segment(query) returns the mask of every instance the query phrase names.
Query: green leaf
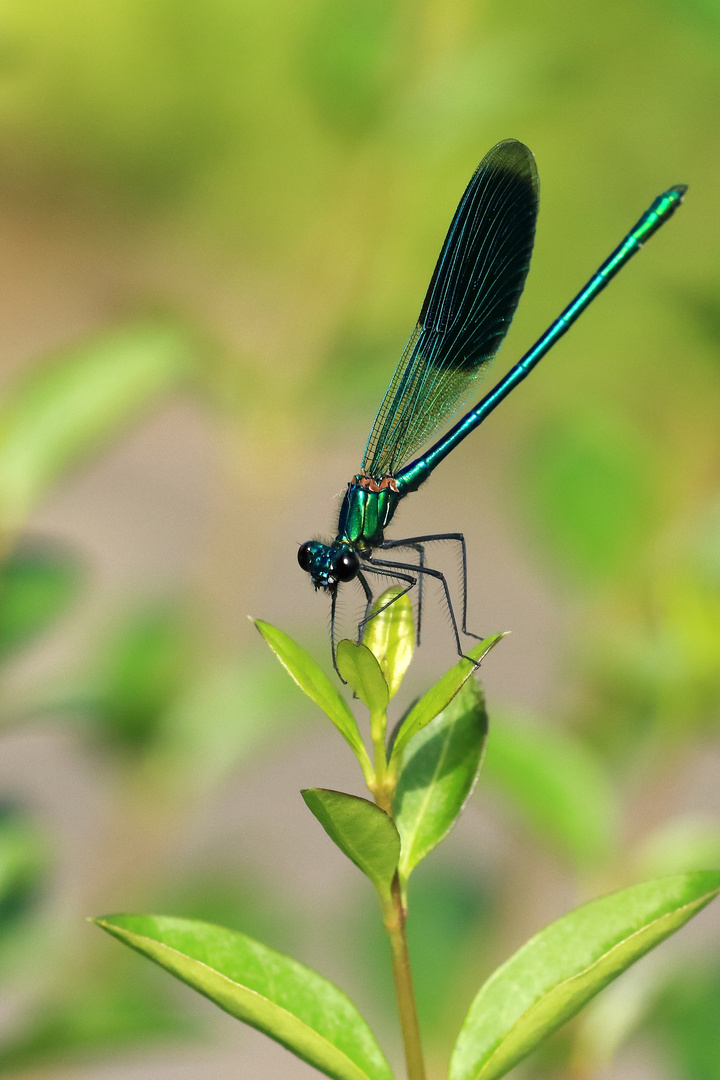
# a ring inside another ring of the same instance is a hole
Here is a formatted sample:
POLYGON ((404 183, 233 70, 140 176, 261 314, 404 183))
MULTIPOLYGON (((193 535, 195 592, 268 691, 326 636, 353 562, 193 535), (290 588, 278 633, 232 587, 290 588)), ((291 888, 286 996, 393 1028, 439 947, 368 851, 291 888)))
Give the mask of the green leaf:
POLYGON ((685 1080, 720 1080, 720 1056, 718 1052, 718 1018, 720 1014, 720 965, 717 950, 713 948, 703 958, 695 950, 687 956, 684 970, 676 964, 671 978, 666 980, 650 1020, 650 1030, 657 1037, 667 1075, 685 1080))
POLYGON ((493 1080, 504 1075, 552 1032, 578 1012, 587 1001, 642 956, 677 930, 720 893, 720 872, 704 872, 674 876, 646 882, 590 902, 550 925, 532 938, 488 979, 474 1000, 460 1032, 450 1065, 449 1080, 493 1080))
POLYGON ((78 595, 81 581, 79 568, 75 560, 64 553, 44 545, 28 544, 13 553, 0 567, 0 660, 25 645, 42 632, 61 615, 78 595))
POLYGON ((420 731, 445 708, 477 668, 480 662, 505 634, 499 633, 489 636, 477 644, 467 655, 478 663, 473 664, 470 660, 463 658, 448 671, 411 709, 401 724, 394 742, 391 757, 391 767, 398 768, 403 751, 410 739, 420 731))
POLYGON ((412 870, 447 834, 460 813, 476 782, 480 769, 487 730, 487 719, 482 692, 475 679, 469 679, 444 710, 417 735, 407 753, 397 785, 393 807, 395 823, 401 838, 400 878, 404 886, 412 870))
POLYGON ((371 615, 363 636, 363 643, 369 648, 380 664, 391 698, 397 692, 413 656, 415 640, 415 634, 412 607, 408 594, 404 591, 402 586, 394 586, 382 594, 375 602, 371 610, 371 615))
POLYGON ((366 778, 372 777, 372 767, 355 719, 346 702, 307 651, 280 630, 261 620, 253 620, 257 629, 294 680, 307 696, 323 710, 352 748, 362 767, 366 778))
POLYGON ((0 408, 0 527, 5 534, 15 532, 31 509, 59 476, 118 433, 119 428, 136 419, 141 411, 188 372, 194 348, 186 332, 167 322, 144 322, 110 332, 24 374, 9 390, 0 408))
POLYGON ((599 761, 587 747, 562 730, 501 715, 494 717, 484 767, 484 776, 500 788, 520 811, 535 834, 566 854, 582 869, 591 868, 610 856, 617 833, 618 810, 612 787, 599 761))
POLYGON ((258 1029, 334 1080, 392 1080, 390 1069, 370 1029, 345 994, 313 970, 237 932, 202 922, 161 916, 115 915, 94 920, 100 927, 160 965, 237 1018, 258 1029))
POLYGON ((168 711, 180 698, 187 684, 193 677, 193 641, 188 622, 179 606, 171 602, 154 601, 128 613, 119 627, 115 628, 107 641, 90 677, 89 704, 101 727, 126 749, 145 750, 161 733, 163 719, 168 711))
POLYGON ((392 882, 397 868, 400 851, 400 839, 397 828, 388 814, 369 800, 333 790, 314 788, 302 790, 302 795, 308 807, 334 842, 371 880, 382 897, 389 898, 392 882))
POLYGON ((337 643, 336 660, 341 677, 347 682, 358 697, 369 709, 372 713, 381 713, 386 709, 389 701, 389 689, 379 662, 370 650, 363 644, 357 645, 346 638, 337 643))
POLYGON ((201 1022, 181 1009, 171 995, 161 996, 161 989, 148 980, 148 986, 135 974, 131 981, 125 971, 108 970, 106 964, 102 971, 102 982, 88 981, 85 973, 73 973, 73 980, 62 980, 34 1003, 34 1008, 14 1033, 0 1044, 0 1075, 26 1074, 31 1071, 38 1075, 59 1069, 64 1065, 70 1072, 74 1063, 128 1049, 137 1053, 138 1045, 172 1039, 180 1042, 203 1037, 201 1022))
POLYGON ((257 747, 288 738, 306 718, 292 680, 278 679, 275 658, 269 651, 258 654, 248 649, 245 654, 219 659, 216 663, 204 666, 202 672, 185 687, 182 694, 164 716, 156 741, 150 747, 150 768, 157 781, 161 779, 173 790, 183 792, 185 803, 216 788, 257 747))

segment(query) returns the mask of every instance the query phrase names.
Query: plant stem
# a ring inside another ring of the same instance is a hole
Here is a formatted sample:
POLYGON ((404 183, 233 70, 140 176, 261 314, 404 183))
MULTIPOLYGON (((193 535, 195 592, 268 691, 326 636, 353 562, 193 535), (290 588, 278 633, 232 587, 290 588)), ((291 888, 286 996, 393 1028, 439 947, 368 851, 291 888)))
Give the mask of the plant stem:
MULTIPOLYGON (((407 1080, 426 1080, 426 1075, 409 958, 405 925, 406 917, 398 873, 396 871, 392 884, 390 897, 381 901, 384 924, 390 940, 393 977, 406 1061, 407 1080)), ((372 789, 377 805, 392 817, 392 799, 395 781, 388 771, 386 741, 387 716, 384 710, 370 715, 371 735, 374 747, 375 775, 372 789)))
POLYGON ((402 901, 399 879, 396 872, 393 883, 390 903, 384 910, 384 923, 390 939, 393 976, 399 1017, 404 1046, 407 1074, 407 1080, 426 1080, 426 1075, 408 951, 405 924, 405 912, 402 901))
POLYGON ((374 752, 374 766, 375 770, 374 779, 373 794, 378 794, 385 801, 381 802, 378 798, 378 804, 388 812, 386 787, 387 769, 386 733, 387 723, 387 715, 385 711, 372 712, 370 718, 370 729, 374 752))

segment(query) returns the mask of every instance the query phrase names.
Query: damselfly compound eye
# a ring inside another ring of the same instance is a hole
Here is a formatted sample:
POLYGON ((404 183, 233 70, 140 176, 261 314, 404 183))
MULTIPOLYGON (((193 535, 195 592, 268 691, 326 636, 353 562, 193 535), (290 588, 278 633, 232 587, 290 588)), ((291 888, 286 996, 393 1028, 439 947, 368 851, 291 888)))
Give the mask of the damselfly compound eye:
POLYGON ((312 561, 312 550, 313 546, 311 542, 305 542, 299 547, 297 556, 300 567, 309 573, 312 561))
POLYGON ((338 581, 347 582, 351 580, 357 575, 360 564, 359 558, 355 552, 349 551, 344 551, 339 555, 334 564, 333 572, 338 581))

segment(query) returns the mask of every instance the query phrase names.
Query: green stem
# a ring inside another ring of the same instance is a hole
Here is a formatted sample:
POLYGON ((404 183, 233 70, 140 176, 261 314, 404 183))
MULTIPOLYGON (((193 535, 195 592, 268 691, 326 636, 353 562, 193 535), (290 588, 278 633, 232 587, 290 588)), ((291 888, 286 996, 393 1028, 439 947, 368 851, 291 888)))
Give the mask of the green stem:
POLYGON ((374 789, 378 792, 384 792, 386 787, 387 769, 386 733, 387 723, 387 713, 382 711, 372 712, 370 716, 370 729, 374 752, 374 766, 375 770, 374 783, 374 789))
POLYGON ((393 975, 399 1018, 404 1046, 407 1074, 407 1080, 426 1080, 426 1075, 409 958, 405 925, 405 911, 402 903, 399 879, 396 872, 393 883, 390 901, 384 909, 384 923, 390 939, 393 975))

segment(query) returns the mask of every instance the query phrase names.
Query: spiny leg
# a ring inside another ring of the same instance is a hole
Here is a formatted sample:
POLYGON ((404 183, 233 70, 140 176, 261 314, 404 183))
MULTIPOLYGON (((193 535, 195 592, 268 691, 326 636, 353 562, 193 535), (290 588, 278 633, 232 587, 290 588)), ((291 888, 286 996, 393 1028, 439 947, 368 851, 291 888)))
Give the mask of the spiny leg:
MULTIPOLYGON (((413 538, 407 542, 403 541, 404 546, 416 551, 418 555, 418 564, 402 564, 413 570, 418 570, 421 575, 425 566, 425 550, 423 544, 414 542, 413 538)), ((419 647, 421 641, 421 629, 423 594, 423 577, 421 576, 417 579, 418 592, 417 605, 416 634, 416 642, 419 647)), ((386 544, 380 544, 379 549, 385 548, 386 544)), ((386 546, 398 546, 392 543, 386 546)))
POLYGON ((383 550, 404 546, 418 549, 418 545, 439 541, 452 541, 460 544, 462 556, 462 592, 463 596, 462 615, 462 632, 466 635, 481 641, 481 636, 467 630, 467 596, 468 592, 467 577, 467 561, 466 542, 463 533, 450 533, 448 534, 433 534, 397 540, 384 541, 378 547, 383 550))
POLYGON ((363 619, 358 624, 358 645, 361 641, 363 628, 367 623, 369 619, 369 614, 374 598, 373 593, 366 579, 361 571, 356 575, 364 591, 366 600, 364 615, 363 619))
MULTIPOLYGON (((418 583, 418 579, 408 574, 378 568, 377 564, 367 558, 363 564, 363 568, 366 573, 370 572, 380 576, 392 578, 404 581, 408 583, 404 589, 396 596, 388 601, 371 616, 366 616, 359 625, 358 629, 361 634, 364 627, 371 618, 374 618, 393 604, 402 596, 409 592, 418 583)), ((403 569, 407 569, 415 571, 417 568, 411 565, 400 564, 403 569)))
POLYGON ((331 594, 331 607, 330 622, 331 644, 332 660, 334 669, 341 680, 345 684, 345 680, 342 677, 337 666, 336 655, 335 628, 335 622, 337 595, 337 589, 334 589, 331 594))
MULTIPOLYGON (((373 568, 378 567, 387 568, 391 570, 410 570, 419 575, 429 575, 440 581, 442 584, 454 634, 458 653, 462 657, 468 659, 471 663, 476 664, 472 658, 465 655, 462 649, 457 623, 446 578, 442 572, 428 567, 422 567, 383 560, 368 560, 364 569, 369 569, 367 563, 372 563, 373 568)), ((403 576, 398 573, 398 577, 403 576)))
MULTIPOLYGON (((422 575, 422 571, 425 566, 425 551, 424 544, 413 542, 412 539, 407 546, 418 553, 418 567, 420 574, 418 578, 417 615, 416 636, 416 640, 418 647, 421 642, 421 632, 424 579, 422 575)), ((385 545, 380 545, 381 549, 385 545)))

